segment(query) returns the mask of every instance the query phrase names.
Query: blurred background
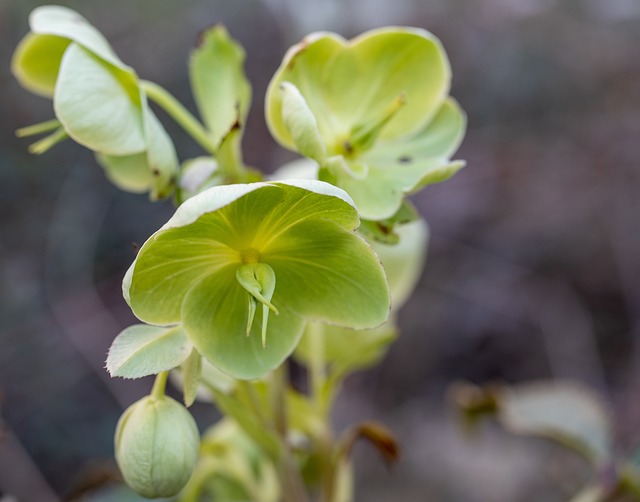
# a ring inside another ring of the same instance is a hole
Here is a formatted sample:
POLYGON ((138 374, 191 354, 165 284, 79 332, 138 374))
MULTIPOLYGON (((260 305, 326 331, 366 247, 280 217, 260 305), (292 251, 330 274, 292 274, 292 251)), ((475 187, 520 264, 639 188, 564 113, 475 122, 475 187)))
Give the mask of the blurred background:
MULTIPOLYGON (((379 368, 352 377, 345 386, 334 417, 339 426, 367 418, 379 419, 396 432, 402 447, 402 460, 388 470, 365 445, 357 449, 358 500, 495 502, 567 500, 588 477, 588 467, 573 454, 543 440, 515 437, 490 424, 472 439, 460 433, 446 391, 458 379, 481 383, 567 378, 586 383, 601 394, 611 408, 621 452, 631 450, 640 438, 640 0, 182 0, 112 0, 108 2, 80 0, 59 3, 76 9, 106 35, 120 56, 144 78, 160 83, 195 111, 187 78, 187 58, 200 31, 221 21, 248 51, 246 69, 255 91, 244 144, 247 163, 269 172, 291 157, 269 137, 263 118, 264 91, 287 47, 312 30, 331 30, 350 37, 378 25, 412 25, 429 29, 443 41, 453 66, 453 94, 469 115, 468 133, 457 157, 467 160, 467 167, 445 184, 428 187, 414 201, 432 228, 429 255, 419 287, 401 315, 403 333, 379 368)), ((0 501, 66 501, 114 476, 112 436, 120 411, 147 392, 151 382, 111 380, 103 368, 106 351, 115 335, 134 320, 121 296, 121 278, 134 256, 133 242, 141 243, 173 213, 171 203, 150 204, 146 196, 121 193, 108 184, 90 152, 68 141, 39 158, 27 153, 28 140, 17 140, 14 130, 52 117, 51 103, 20 88, 8 70, 13 49, 28 29, 27 15, 40 1, 0 0, 0 310, 0 501)), ((200 155, 200 149, 160 112, 182 159, 200 155)), ((196 405, 195 414, 203 426, 217 418, 211 407, 196 405)))

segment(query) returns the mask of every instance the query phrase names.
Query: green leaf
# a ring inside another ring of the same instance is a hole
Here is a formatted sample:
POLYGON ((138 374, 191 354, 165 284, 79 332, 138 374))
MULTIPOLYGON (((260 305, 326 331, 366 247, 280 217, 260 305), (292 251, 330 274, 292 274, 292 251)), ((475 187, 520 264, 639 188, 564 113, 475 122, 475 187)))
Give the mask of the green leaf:
POLYGON ((309 108, 304 98, 293 84, 286 82, 280 82, 280 88, 282 95, 282 115, 284 123, 295 144, 297 149, 301 154, 322 164, 326 156, 326 151, 319 133, 315 117, 309 108))
POLYGON ((192 350, 192 346, 181 327, 173 327, 167 328, 145 325, 134 325, 125 329, 116 337, 109 350, 106 366, 112 377, 138 378, 166 371, 176 367, 185 361, 192 350))
POLYGON ((215 145, 219 145, 232 128, 236 122, 244 123, 249 107, 251 99, 251 88, 243 69, 245 54, 243 48, 230 37, 223 26, 219 25, 205 31, 202 35, 198 46, 191 55, 189 65, 191 86, 196 103, 215 145))
POLYGON ((75 43, 69 46, 63 57, 54 94, 54 107, 56 115, 69 135, 79 143, 95 151, 111 155, 128 155, 142 152, 147 148, 143 125, 143 116, 139 94, 137 78, 133 72, 120 69, 107 63, 75 43))
POLYGON ((553 383, 539 382, 523 384, 506 389, 500 400, 500 417, 505 426, 511 431, 520 434, 545 436, 558 441, 576 450, 598 465, 610 458, 612 451, 611 424, 608 413, 601 400, 588 388, 576 383, 566 382, 553 383))
POLYGON ((267 122, 274 137, 285 147, 295 149, 295 144, 282 116, 282 95, 278 92, 281 81, 290 82, 298 88, 317 120, 320 133, 329 150, 342 148, 349 135, 359 127, 380 121, 386 114, 390 105, 402 95, 407 102, 386 125, 380 136, 381 140, 389 140, 414 131, 431 118, 448 92, 450 81, 450 67, 445 53, 439 41, 427 31, 414 28, 402 28, 392 27, 369 31, 350 41, 332 33, 314 33, 290 49, 269 85, 266 101, 267 122))
POLYGON ((191 353, 188 357, 182 364, 183 398, 185 406, 190 407, 194 402, 197 396, 202 370, 202 358, 196 349, 192 349, 191 353))

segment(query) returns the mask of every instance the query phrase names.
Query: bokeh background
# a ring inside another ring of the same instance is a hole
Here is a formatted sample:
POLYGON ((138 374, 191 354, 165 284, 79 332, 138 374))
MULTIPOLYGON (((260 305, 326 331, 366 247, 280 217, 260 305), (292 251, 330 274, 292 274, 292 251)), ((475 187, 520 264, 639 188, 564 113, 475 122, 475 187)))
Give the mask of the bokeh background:
MULTIPOLYGON (((429 187, 414 200, 432 228, 428 262, 414 297, 402 311, 403 334, 379 367, 349 379, 335 412, 339 426, 374 417, 395 430, 402 445, 402 460, 388 470, 365 445, 357 449, 359 501, 428 501, 495 502, 567 500, 588 476, 588 467, 574 455, 546 441, 512 436, 489 424, 474 439, 461 434, 446 394, 451 383, 460 379, 478 383, 567 378, 587 383, 611 406, 620 451, 631 450, 640 438, 640 0, 183 0, 60 1, 79 11, 104 33, 124 60, 143 77, 161 83, 193 110, 185 63, 199 31, 221 21, 247 49, 247 71, 255 90, 244 146, 247 162, 269 172, 291 157, 270 139, 263 118, 264 91, 286 48, 312 30, 332 30, 349 37, 373 27, 392 24, 425 27, 442 39, 453 65, 453 93, 469 115, 469 130, 458 155, 469 165, 446 184, 429 187)), ((0 499, 42 502, 73 499, 114 476, 112 434, 121 410, 149 390, 150 381, 112 381, 103 369, 107 347, 120 329, 134 321, 120 294, 120 280, 134 256, 132 242, 141 243, 173 213, 170 203, 151 205, 145 196, 121 193, 109 185, 88 151, 68 141, 39 158, 26 153, 27 141, 15 139, 15 128, 52 118, 51 103, 21 90, 9 72, 9 60, 18 40, 28 31, 27 15, 41 1, 0 0, 0 424, 0 499)), ((198 147, 160 112, 182 159, 200 154, 198 147)), ((212 408, 197 404, 195 412, 202 426, 217 417, 212 408)))

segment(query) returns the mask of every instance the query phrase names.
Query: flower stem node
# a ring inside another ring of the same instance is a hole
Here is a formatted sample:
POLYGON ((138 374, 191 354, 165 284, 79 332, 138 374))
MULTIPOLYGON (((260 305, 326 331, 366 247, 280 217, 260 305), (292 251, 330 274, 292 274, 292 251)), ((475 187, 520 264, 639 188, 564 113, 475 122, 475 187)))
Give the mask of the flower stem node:
POLYGON ((189 481, 196 464, 200 441, 199 434, 195 421, 186 408, 176 401, 164 395, 156 396, 150 395, 136 402, 125 411, 118 423, 115 436, 115 453, 117 463, 125 481, 132 489, 141 495, 148 498, 171 497, 177 494, 189 481))

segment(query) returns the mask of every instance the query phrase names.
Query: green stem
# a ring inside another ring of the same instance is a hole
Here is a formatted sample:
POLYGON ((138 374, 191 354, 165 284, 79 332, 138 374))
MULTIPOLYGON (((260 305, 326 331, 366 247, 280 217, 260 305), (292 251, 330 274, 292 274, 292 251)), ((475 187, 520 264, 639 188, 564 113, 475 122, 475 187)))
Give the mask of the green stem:
POLYGON ((157 374, 151 393, 152 396, 156 398, 160 398, 164 396, 169 372, 162 372, 157 374))
POLYGON ((247 381, 241 380, 237 381, 238 386, 238 390, 242 390, 247 399, 249 406, 256 416, 265 427, 267 427, 269 422, 267 417, 264 415, 260 401, 260 399, 252 383, 247 381))
POLYGON ((215 155, 217 148, 208 135, 206 130, 202 124, 172 95, 166 90, 157 84, 150 81, 143 80, 139 83, 142 89, 149 98, 165 110, 191 137, 211 155, 215 155))
POLYGON ((333 435, 324 395, 327 377, 326 372, 326 359, 321 326, 316 323, 310 323, 307 334, 310 338, 311 359, 309 363, 309 371, 311 398, 317 415, 323 425, 317 433, 316 440, 321 462, 322 493, 321 497, 324 502, 332 502, 334 498, 335 486, 334 480, 336 471, 333 461, 333 435))
POLYGON ((286 362, 272 372, 271 384, 270 389, 274 424, 282 443, 282 454, 278 471, 283 495, 283 502, 307 502, 308 499, 300 473, 299 469, 288 441, 288 432, 286 398, 286 392, 288 385, 286 362))
POLYGON ((324 404, 323 396, 326 380, 325 357, 325 349, 323 341, 321 327, 318 323, 310 323, 307 328, 310 339, 310 347, 311 359, 309 363, 310 390, 314 405, 318 414, 324 419, 326 412, 324 404))

